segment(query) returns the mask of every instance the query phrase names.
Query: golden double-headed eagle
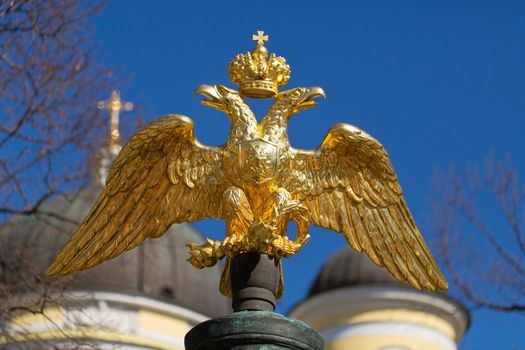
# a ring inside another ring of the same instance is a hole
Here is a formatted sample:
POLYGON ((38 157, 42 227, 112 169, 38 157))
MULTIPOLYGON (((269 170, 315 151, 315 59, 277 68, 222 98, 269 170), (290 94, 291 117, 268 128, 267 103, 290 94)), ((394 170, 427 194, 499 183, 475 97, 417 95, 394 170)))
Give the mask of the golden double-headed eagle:
POLYGON ((61 275, 92 267, 138 245, 146 239, 161 237, 172 224, 214 218, 226 220, 226 238, 221 242, 209 240, 203 245, 190 244, 190 262, 197 268, 212 266, 221 258, 228 257, 220 286, 223 294, 229 295, 229 264, 233 256, 245 252, 259 252, 279 258, 288 257, 301 250, 309 239, 308 228, 311 224, 342 233, 353 249, 365 252, 378 266, 383 266, 400 281, 406 281, 417 289, 434 290, 447 288, 447 283, 427 247, 409 211, 387 152, 379 142, 365 132, 349 124, 334 124, 317 150, 301 150, 291 147, 287 133, 288 120, 299 111, 318 105, 314 98, 326 96, 320 87, 301 87, 279 92, 277 88, 286 84, 290 76, 290 69, 284 58, 270 55, 263 44, 268 37, 259 32, 257 45, 251 53, 237 55, 229 66, 230 79, 241 86, 239 91, 220 85, 200 85, 195 93, 206 97, 202 103, 226 113, 232 126, 226 145, 215 147, 205 146, 195 139, 193 120, 183 115, 168 115, 157 120, 133 136, 119 154, 110 172, 104 189, 78 230, 48 270, 48 275, 61 275), (260 124, 243 97, 274 98, 274 102, 260 124), (297 229, 296 238, 292 241, 285 235, 290 220, 295 220, 297 229))

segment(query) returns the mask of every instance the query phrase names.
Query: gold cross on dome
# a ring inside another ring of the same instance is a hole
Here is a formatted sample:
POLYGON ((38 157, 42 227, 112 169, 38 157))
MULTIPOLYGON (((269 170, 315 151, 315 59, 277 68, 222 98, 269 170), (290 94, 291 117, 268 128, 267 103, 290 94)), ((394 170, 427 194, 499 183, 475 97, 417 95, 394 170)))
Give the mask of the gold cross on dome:
POLYGON ((264 35, 264 31, 257 31, 257 35, 253 35, 252 38, 253 41, 257 40, 257 44, 260 45, 264 45, 264 41, 266 41, 267 42, 269 37, 268 35, 264 35))
POLYGON ((110 149, 118 149, 116 152, 120 149, 120 143, 119 120, 119 115, 121 111, 129 111, 133 110, 133 103, 129 102, 125 102, 121 100, 120 96, 120 92, 117 90, 113 90, 110 99, 107 101, 99 101, 98 106, 99 109, 105 109, 110 112, 110 134, 109 143, 110 149))

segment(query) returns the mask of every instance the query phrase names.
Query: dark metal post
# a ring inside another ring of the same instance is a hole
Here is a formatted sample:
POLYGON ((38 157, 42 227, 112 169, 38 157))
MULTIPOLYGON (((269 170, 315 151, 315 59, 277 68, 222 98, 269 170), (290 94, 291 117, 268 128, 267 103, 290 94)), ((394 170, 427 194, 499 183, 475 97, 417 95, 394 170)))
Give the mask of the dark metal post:
POLYGON ((276 295, 278 290, 280 277, 279 260, 273 257, 267 255, 255 253, 247 253, 236 256, 233 260, 231 267, 231 280, 233 296, 232 301, 232 305, 234 312, 249 310, 274 311, 276 302, 276 295))
POLYGON ((231 279, 233 296, 232 303, 234 313, 229 315, 208 320, 196 326, 188 332, 185 338, 185 346, 187 350, 276 350, 283 349, 306 350, 322 350, 324 346, 324 340, 317 332, 301 321, 289 318, 273 312, 275 308, 276 296, 279 287, 280 273, 279 260, 264 254, 252 253, 245 253, 237 256, 233 259, 231 267, 231 279))

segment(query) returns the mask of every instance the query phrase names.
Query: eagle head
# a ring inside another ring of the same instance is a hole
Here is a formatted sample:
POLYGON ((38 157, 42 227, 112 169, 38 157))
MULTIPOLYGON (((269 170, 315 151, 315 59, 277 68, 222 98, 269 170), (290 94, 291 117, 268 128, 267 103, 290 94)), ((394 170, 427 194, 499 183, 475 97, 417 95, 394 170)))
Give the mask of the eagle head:
POLYGON ((320 97, 327 98, 323 89, 319 87, 300 87, 280 92, 277 99, 281 102, 282 106, 288 110, 288 117, 290 117, 298 112, 318 105, 318 102, 313 99, 320 97))
POLYGON ((242 98, 238 92, 222 85, 201 85, 195 90, 195 95, 202 95, 206 98, 201 103, 207 106, 212 107, 221 111, 227 112, 232 106, 237 105, 244 102, 242 98))

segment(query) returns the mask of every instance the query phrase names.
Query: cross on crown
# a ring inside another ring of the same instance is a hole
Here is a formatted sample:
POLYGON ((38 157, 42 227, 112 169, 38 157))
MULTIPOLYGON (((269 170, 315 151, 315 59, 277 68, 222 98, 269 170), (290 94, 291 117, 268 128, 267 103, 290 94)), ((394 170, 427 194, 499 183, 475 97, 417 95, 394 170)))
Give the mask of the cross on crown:
POLYGON ((264 31, 257 31, 257 35, 253 35, 252 38, 252 40, 257 41, 257 44, 260 45, 264 45, 265 40, 267 42, 269 38, 269 36, 268 35, 264 35, 264 31))

